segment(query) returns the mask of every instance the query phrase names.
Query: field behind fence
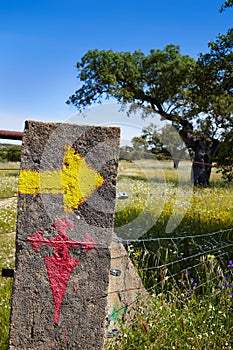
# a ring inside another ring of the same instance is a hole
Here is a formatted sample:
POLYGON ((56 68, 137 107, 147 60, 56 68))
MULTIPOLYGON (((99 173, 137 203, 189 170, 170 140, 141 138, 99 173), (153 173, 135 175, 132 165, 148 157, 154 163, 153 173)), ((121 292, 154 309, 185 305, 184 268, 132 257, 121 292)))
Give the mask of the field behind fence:
MULTIPOLYGON (((117 193, 126 192, 128 198, 117 200, 115 219, 115 228, 119 242, 123 243, 153 301, 153 306, 139 307, 136 299, 134 303, 135 315, 131 323, 121 325, 121 331, 106 342, 106 349, 233 349, 232 327, 233 323, 233 251, 232 247, 233 221, 233 186, 224 182, 216 171, 212 171, 210 188, 201 188, 193 189, 190 185, 190 163, 181 161, 178 172, 170 161, 157 162, 149 160, 131 162, 121 161, 118 176, 117 193), (172 224, 177 223, 170 232, 167 225, 172 216, 174 219, 172 224)), ((0 268, 14 268, 14 248, 16 213, 18 169, 19 164, 5 163, 0 165, 0 268)), ((0 349, 7 349, 10 311, 10 298, 13 279, 0 277, 0 349)), ((123 313, 120 307, 115 313, 123 313)))

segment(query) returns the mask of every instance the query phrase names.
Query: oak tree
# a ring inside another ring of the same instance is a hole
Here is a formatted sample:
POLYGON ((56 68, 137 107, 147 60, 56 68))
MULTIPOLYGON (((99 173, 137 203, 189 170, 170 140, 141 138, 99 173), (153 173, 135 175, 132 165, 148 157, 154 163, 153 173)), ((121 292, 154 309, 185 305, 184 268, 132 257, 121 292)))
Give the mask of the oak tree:
POLYGON ((123 105, 130 105, 129 114, 138 109, 142 110, 142 118, 150 114, 159 114, 161 118, 171 122, 173 126, 177 129, 188 148, 192 149, 195 155, 193 170, 193 181, 195 185, 207 186, 209 182, 211 163, 217 152, 222 131, 232 128, 232 29, 227 34, 217 37, 216 41, 209 44, 210 52, 200 56, 197 61, 188 55, 182 55, 178 46, 168 45, 162 50, 151 50, 148 55, 139 50, 132 52, 115 52, 111 50, 89 50, 77 64, 78 78, 83 85, 70 97, 67 103, 72 104, 80 111, 94 103, 101 103, 104 98, 113 98, 123 105))

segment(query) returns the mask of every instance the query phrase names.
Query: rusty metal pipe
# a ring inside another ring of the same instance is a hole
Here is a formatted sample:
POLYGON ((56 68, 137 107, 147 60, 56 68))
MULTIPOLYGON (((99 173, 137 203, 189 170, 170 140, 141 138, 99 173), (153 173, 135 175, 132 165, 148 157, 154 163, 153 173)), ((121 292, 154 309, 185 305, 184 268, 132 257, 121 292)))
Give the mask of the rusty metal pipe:
POLYGON ((7 139, 18 140, 22 140, 23 132, 13 131, 4 130, 0 130, 0 139, 7 139))

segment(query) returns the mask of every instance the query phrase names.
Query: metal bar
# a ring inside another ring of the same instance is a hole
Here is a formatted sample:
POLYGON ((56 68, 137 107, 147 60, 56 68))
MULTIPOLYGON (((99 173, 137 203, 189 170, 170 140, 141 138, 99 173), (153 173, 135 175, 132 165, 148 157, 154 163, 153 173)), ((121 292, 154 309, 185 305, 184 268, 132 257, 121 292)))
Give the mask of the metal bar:
POLYGON ((3 139, 21 140, 22 140, 23 132, 13 131, 4 130, 0 130, 0 138, 3 139))

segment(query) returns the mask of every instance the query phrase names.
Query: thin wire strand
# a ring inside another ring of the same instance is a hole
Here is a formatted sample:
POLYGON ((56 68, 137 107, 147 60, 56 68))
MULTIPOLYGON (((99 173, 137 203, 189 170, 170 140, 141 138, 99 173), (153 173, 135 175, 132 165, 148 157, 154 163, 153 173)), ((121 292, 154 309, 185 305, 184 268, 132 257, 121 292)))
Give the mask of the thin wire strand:
POLYGON ((138 239, 123 239, 119 237, 114 238, 113 240, 118 243, 126 244, 133 243, 148 242, 152 242, 162 240, 182 240, 187 239, 198 238, 207 237, 215 235, 219 233, 224 233, 233 230, 233 228, 228 228, 230 229, 225 229, 209 233, 198 235, 191 235, 172 237, 158 237, 154 238, 138 239))

